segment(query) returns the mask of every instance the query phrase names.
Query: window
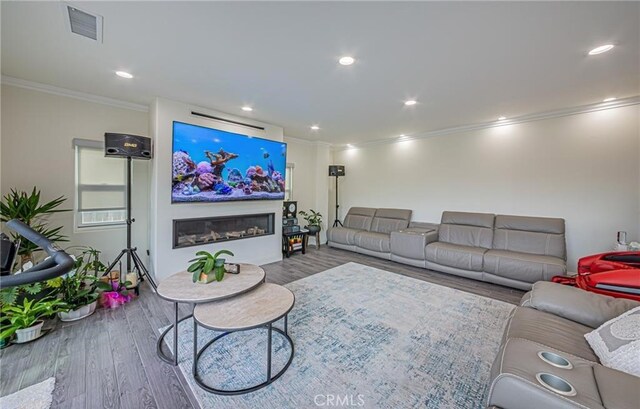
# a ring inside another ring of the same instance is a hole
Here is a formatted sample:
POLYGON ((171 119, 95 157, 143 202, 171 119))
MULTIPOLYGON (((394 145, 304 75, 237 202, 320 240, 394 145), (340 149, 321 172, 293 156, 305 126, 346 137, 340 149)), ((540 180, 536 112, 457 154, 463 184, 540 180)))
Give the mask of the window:
POLYGON ((286 165, 285 180, 285 200, 290 201, 288 200, 293 200, 293 176, 294 164, 292 163, 287 163, 286 165))
POLYGON ((117 225, 125 224, 126 218, 126 160, 117 158, 108 158, 104 156, 104 147, 102 142, 79 139, 74 139, 73 143, 75 151, 75 184, 76 188, 75 207, 76 227, 81 228, 98 226, 117 225))

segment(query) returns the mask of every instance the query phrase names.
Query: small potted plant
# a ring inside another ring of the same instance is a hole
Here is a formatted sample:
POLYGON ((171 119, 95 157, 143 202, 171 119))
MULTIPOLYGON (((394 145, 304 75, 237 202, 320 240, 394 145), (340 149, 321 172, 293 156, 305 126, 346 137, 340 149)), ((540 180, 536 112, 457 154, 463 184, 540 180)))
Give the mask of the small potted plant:
POLYGON ((9 305, 3 305, 1 312, 6 323, 0 330, 0 339, 7 340, 16 335, 16 343, 24 343, 40 338, 42 327, 45 322, 41 319, 52 316, 58 312, 67 310, 67 305, 60 299, 51 297, 47 297, 39 300, 25 298, 21 304, 9 305))
POLYGON ((318 212, 317 212, 310 208, 309 213, 300 210, 299 214, 302 215, 307 224, 308 225, 304 227, 309 231, 310 234, 315 234, 322 230, 322 215, 318 212))
POLYGON ((75 321, 89 316, 94 313, 99 296, 99 290, 112 291, 112 286, 99 280, 98 273, 105 270, 106 266, 99 261, 99 251, 89 247, 84 250, 81 255, 76 258, 75 270, 60 278, 59 288, 59 292, 63 301, 67 304, 69 311, 59 312, 58 315, 62 321, 75 321))
POLYGON ((196 254, 197 257, 189 261, 189 262, 193 263, 189 266, 187 271, 193 274, 192 277, 194 283, 197 282, 205 284, 214 281, 212 280, 221 281, 223 278, 225 273, 225 269, 224 265, 226 260, 223 258, 219 258, 220 255, 225 254, 231 256, 235 256, 230 250, 221 250, 212 255, 211 253, 204 251, 198 251, 196 254))

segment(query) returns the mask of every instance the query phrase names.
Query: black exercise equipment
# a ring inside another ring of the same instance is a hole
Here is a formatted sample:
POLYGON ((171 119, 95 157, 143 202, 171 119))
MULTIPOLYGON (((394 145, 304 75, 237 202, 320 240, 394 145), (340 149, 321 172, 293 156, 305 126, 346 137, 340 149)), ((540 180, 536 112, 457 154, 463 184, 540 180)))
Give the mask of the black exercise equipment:
MULTIPOLYGON (((43 281, 58 277, 69 272, 74 266, 74 260, 54 243, 46 237, 19 220, 13 219, 6 223, 7 227, 44 250, 48 254, 49 258, 27 270, 17 274, 0 276, 0 289, 29 284, 43 281)), ((9 265, 13 264, 13 260, 5 260, 9 265)), ((4 262, 5 254, 2 257, 4 262)))

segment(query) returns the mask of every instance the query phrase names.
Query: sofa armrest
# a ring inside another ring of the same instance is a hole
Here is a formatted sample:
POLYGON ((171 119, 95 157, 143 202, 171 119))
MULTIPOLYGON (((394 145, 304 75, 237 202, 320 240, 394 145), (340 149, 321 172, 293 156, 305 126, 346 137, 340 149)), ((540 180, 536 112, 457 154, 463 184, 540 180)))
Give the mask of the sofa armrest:
POLYGON ((549 282, 540 281, 534 284, 530 295, 526 301, 528 307, 553 314, 590 327, 595 328, 631 309, 640 306, 640 302, 597 294, 573 287, 549 282))

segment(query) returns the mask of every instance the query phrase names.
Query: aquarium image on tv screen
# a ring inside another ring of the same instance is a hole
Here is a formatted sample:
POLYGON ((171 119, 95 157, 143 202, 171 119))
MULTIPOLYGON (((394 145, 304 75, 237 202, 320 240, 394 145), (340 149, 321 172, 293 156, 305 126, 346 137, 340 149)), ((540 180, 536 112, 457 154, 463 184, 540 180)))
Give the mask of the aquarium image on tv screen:
POLYGON ((173 121, 172 193, 172 202, 216 202, 246 200, 283 200, 285 191, 286 143, 285 143, 173 121))

